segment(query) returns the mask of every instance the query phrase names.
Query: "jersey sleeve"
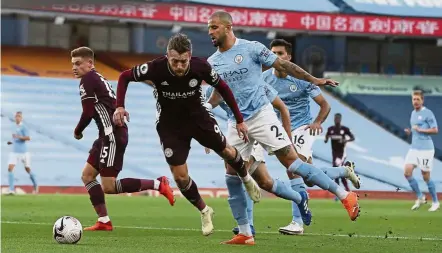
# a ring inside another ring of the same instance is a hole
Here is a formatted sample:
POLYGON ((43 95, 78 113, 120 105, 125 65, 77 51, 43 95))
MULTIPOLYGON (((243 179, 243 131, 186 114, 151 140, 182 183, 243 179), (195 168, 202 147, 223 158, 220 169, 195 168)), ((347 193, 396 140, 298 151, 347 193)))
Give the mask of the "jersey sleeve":
POLYGON ((152 80, 154 71, 154 62, 150 61, 152 62, 148 62, 134 66, 132 69, 132 71, 133 79, 138 82, 141 81, 152 80))
POLYGON ((354 138, 354 135, 353 134, 347 126, 344 131, 346 131, 343 133, 351 138, 354 138))
POLYGON ((432 111, 429 111, 429 115, 427 116, 426 120, 430 127, 431 128, 436 128, 438 127, 437 122, 435 116, 432 111))
POLYGON ((261 43, 254 41, 251 48, 254 60, 264 65, 269 67, 273 65, 277 58, 277 56, 261 43))
POLYGON ((89 99, 95 99, 95 83, 93 79, 92 81, 90 77, 86 78, 86 77, 81 80, 81 83, 79 87, 81 100, 83 101, 89 99))
POLYGON ((320 95, 321 95, 321 91, 319 87, 309 82, 304 81, 302 81, 306 83, 306 90, 308 94, 311 98, 314 98, 320 95))
POLYGON ((22 135, 25 136, 29 136, 29 131, 27 127, 25 126, 23 126, 22 131, 22 135))
POLYGON ((217 86, 220 80, 220 76, 217 73, 211 66, 208 62, 204 60, 201 65, 201 78, 208 84, 212 86, 217 86))
POLYGON ((278 92, 271 86, 266 84, 264 87, 265 89, 266 95, 269 101, 272 102, 275 100, 278 94, 278 92))

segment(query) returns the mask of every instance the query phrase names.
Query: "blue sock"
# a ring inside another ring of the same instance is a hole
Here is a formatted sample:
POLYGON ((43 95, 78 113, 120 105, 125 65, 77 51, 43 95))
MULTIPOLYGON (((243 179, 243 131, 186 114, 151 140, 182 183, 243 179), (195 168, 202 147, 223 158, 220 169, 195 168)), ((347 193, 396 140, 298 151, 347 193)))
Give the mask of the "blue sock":
MULTIPOLYGON (((296 178, 290 180, 292 190, 297 191, 297 192, 306 191, 306 186, 302 178, 296 178)), ((297 204, 294 202, 292 202, 292 221, 297 223, 302 226, 303 225, 303 221, 297 204)))
POLYGON ((411 177, 407 177, 407 181, 408 179, 409 184, 412 189, 416 194, 418 198, 422 198, 423 196, 423 195, 419 188, 418 183, 414 177, 412 175, 411 177))
POLYGON ((247 192, 245 192, 247 204, 247 211, 248 223, 252 226, 254 225, 254 221, 253 214, 254 204, 247 192))
POLYGON ((301 195, 300 194, 289 187, 280 180, 278 179, 273 179, 273 183, 272 192, 279 197, 296 202, 297 204, 301 203, 302 199, 301 195))
POLYGON ((342 178, 347 176, 347 171, 345 167, 339 166, 341 167, 331 167, 321 168, 325 174, 331 178, 331 179, 342 178))
POLYGON ((14 191, 15 190, 14 183, 14 175, 12 171, 10 172, 8 172, 8 179, 9 187, 10 191, 14 191))
POLYGON ((436 187, 433 181, 431 180, 430 179, 427 183, 428 189, 430 194, 432 198, 432 202, 434 203, 438 203, 438 199, 436 189, 436 187))
POLYGON ((247 209, 246 207, 247 203, 246 197, 247 193, 243 190, 243 184, 241 180, 238 176, 226 175, 225 178, 229 194, 228 201, 230 207, 234 218, 237 222, 238 225, 243 225, 248 224, 247 209))
POLYGON ((35 177, 35 176, 31 171, 29 174, 31 180, 33 184, 33 187, 36 188, 37 187, 37 183, 35 177))
POLYGON ((339 199, 343 199, 347 197, 347 192, 342 188, 337 185, 335 181, 330 178, 321 170, 310 164, 304 162, 299 158, 289 166, 288 170, 291 172, 301 176, 307 181, 311 182, 316 185, 323 189, 331 192, 336 195, 339 199))

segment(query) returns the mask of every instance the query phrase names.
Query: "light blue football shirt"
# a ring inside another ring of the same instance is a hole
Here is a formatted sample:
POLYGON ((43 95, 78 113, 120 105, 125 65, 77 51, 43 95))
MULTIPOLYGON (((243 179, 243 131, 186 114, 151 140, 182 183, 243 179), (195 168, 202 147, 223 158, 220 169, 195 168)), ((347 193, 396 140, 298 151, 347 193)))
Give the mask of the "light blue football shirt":
POLYGON ((278 95, 288 108, 290 114, 291 124, 291 129, 294 130, 301 126, 311 124, 312 120, 310 109, 310 98, 314 98, 321 94, 319 87, 306 81, 300 80, 288 75, 284 78, 278 78, 274 73, 274 69, 269 69, 263 73, 263 79, 277 91, 278 95))
MULTIPOLYGON (((265 91, 265 83, 262 77, 262 65, 270 66, 276 61, 277 56, 261 43, 254 41, 250 41, 236 38, 235 44, 228 50, 224 52, 217 51, 207 59, 212 67, 229 86, 233 93, 240 110, 245 120, 249 119, 271 102, 267 98, 265 91)), ((229 119, 234 120, 232 115, 229 119)))
MULTIPOLYGON (((271 102, 273 102, 276 98, 278 95, 277 91, 269 85, 265 84, 267 85, 264 86, 267 99, 271 102)), ((233 114, 231 110, 227 104, 224 101, 219 104, 220 108, 224 110, 227 114, 228 119, 229 118, 233 117, 233 114)), ((209 86, 206 90, 206 95, 205 93, 206 98, 206 102, 209 99, 214 89, 214 87, 213 86, 209 86)))
MULTIPOLYGON (((25 143, 28 141, 24 141, 17 138, 13 138, 13 152, 16 153, 24 153, 28 152, 27 144, 25 143)), ((29 136, 29 132, 26 126, 22 123, 21 123, 17 125, 14 125, 13 133, 20 136, 29 136)))
POLYGON ((423 107, 420 111, 412 110, 410 121, 411 129, 412 133, 412 141, 411 148, 418 150, 434 150, 434 145, 430 134, 416 132, 418 131, 411 128, 415 125, 416 125, 420 128, 424 129, 437 128, 437 122, 435 117, 433 113, 429 108, 423 107))

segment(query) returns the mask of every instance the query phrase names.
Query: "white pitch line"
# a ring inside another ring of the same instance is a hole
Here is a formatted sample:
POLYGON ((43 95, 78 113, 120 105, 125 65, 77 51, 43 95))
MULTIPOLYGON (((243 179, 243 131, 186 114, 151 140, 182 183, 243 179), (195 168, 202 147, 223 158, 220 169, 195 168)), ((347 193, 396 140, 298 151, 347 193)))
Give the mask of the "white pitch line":
MULTIPOLYGON (((428 237, 409 237, 389 235, 385 238, 385 236, 369 235, 361 235, 353 234, 351 237, 360 238, 370 238, 389 239, 415 240, 430 241, 442 241, 442 238, 428 237)), ((113 226, 116 228, 130 229, 151 230, 156 230, 179 231, 200 231, 199 229, 185 228, 174 228, 158 227, 124 226, 113 226)), ((8 224, 36 225, 44 225, 51 226, 54 225, 49 223, 29 222, 5 221, 1 221, 1 223, 8 224)), ((304 233, 304 235, 311 236, 317 236, 340 237, 350 237, 348 234, 331 234, 327 233, 323 234, 317 233, 304 233)), ((259 231, 258 234, 279 234, 278 232, 266 231, 259 231)), ((217 232, 231 232, 231 230, 214 230, 217 232)))

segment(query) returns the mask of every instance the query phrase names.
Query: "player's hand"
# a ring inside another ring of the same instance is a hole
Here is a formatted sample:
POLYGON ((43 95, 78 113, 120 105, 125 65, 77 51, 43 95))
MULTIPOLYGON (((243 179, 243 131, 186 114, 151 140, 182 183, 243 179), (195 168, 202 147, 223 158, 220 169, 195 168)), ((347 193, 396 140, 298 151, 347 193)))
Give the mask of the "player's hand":
POLYGON ((9 145, 13 144, 10 140, 9 142, 8 140, 7 145, 9 145))
POLYGON ((312 83, 318 86, 328 86, 337 87, 339 84, 340 83, 336 81, 331 79, 320 78, 316 78, 316 80, 312 83))
POLYGON ((418 132, 420 132, 420 128, 416 125, 413 125, 412 129, 418 132))
POLYGON ((83 138, 83 134, 82 133, 78 134, 77 135, 74 131, 74 138, 78 140, 79 140, 83 138))
POLYGON ((125 123, 124 119, 126 116, 126 118, 129 123, 129 114, 125 109, 124 107, 118 107, 115 111, 113 116, 113 120, 116 125, 119 126, 123 126, 125 123))
POLYGON ((321 134, 323 130, 321 124, 317 123, 313 122, 315 123, 309 124, 311 125, 306 126, 304 130, 310 129, 310 135, 315 136, 315 135, 319 135, 321 134))
POLYGON ((405 128, 404 131, 407 135, 410 135, 411 134, 411 130, 409 128, 405 128))
POLYGON ((243 122, 236 125, 237 132, 239 137, 242 139, 247 143, 249 141, 248 136, 248 129, 247 125, 243 122))
POLYGON ((209 148, 205 148, 205 152, 206 154, 210 154, 211 150, 209 148))

